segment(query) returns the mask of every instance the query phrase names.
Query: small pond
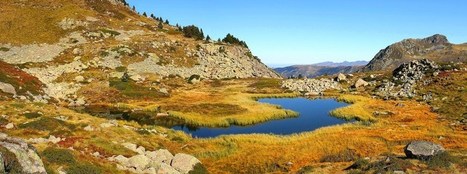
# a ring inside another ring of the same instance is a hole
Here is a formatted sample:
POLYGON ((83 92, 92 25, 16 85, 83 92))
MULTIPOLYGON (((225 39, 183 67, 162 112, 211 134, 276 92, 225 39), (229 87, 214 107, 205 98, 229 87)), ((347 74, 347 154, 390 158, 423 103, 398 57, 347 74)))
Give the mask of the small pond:
POLYGON ((285 109, 289 109, 297 112, 301 115, 295 118, 290 118, 278 120, 274 120, 250 126, 232 126, 225 128, 214 128, 185 126, 174 126, 173 129, 185 131, 186 133, 190 134, 194 137, 203 138, 215 137, 220 135, 241 134, 250 134, 257 133, 286 135, 314 130, 323 127, 345 123, 347 121, 330 116, 329 112, 337 108, 347 106, 348 104, 331 99, 317 99, 295 98, 276 98, 272 99, 266 98, 268 99, 259 99, 259 102, 268 103, 280 106, 285 109))

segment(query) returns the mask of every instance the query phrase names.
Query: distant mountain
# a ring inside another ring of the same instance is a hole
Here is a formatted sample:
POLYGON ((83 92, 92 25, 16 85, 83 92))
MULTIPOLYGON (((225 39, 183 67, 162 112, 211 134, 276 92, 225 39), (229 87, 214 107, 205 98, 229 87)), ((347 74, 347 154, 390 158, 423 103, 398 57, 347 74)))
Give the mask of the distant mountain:
POLYGON ((322 66, 334 67, 351 66, 363 66, 369 63, 367 62, 369 61, 356 61, 352 62, 346 61, 338 63, 333 62, 329 61, 328 61, 326 62, 325 62, 313 64, 311 65, 322 66))
POLYGON ((296 77, 300 75, 305 76, 310 78, 317 77, 323 75, 331 75, 341 73, 351 73, 355 72, 359 70, 365 65, 369 62, 364 61, 346 62, 348 61, 340 63, 328 62, 324 62, 315 64, 307 65, 297 65, 280 68, 275 68, 274 70, 280 74, 285 78, 292 77, 296 77))
POLYGON ((378 52, 370 62, 369 64, 365 66, 362 70, 367 71, 394 70, 394 69, 403 63, 409 62, 413 60, 422 59, 428 59, 437 62, 448 62, 452 61, 457 62, 467 62, 467 44, 451 44, 448 40, 446 36, 438 34, 432 36, 422 39, 406 39, 400 42, 395 43, 378 52))

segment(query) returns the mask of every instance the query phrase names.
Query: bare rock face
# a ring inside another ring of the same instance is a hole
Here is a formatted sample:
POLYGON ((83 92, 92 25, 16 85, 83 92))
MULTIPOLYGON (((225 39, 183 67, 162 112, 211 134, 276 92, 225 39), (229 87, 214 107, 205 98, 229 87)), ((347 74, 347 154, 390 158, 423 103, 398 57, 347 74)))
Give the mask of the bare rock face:
POLYGON ((0 163, 0 173, 14 173, 37 174, 47 174, 43 164, 34 147, 28 144, 24 141, 20 139, 16 138, 9 137, 5 134, 0 134, 0 163))
POLYGON ((404 63, 419 59, 422 57, 430 60, 434 60, 438 62, 445 62, 456 61, 463 62, 467 61, 467 56, 466 52, 455 50, 456 45, 449 43, 448 39, 445 36, 438 34, 422 39, 406 39, 400 42, 395 43, 378 52, 370 62, 370 63, 365 66, 362 71, 368 72, 369 71, 392 70, 404 63))
POLYGON ((430 159, 430 158, 439 154, 445 151, 445 150, 441 145, 430 142, 424 141, 413 141, 408 144, 404 149, 404 151, 407 157, 411 158, 415 158, 425 160, 430 159))

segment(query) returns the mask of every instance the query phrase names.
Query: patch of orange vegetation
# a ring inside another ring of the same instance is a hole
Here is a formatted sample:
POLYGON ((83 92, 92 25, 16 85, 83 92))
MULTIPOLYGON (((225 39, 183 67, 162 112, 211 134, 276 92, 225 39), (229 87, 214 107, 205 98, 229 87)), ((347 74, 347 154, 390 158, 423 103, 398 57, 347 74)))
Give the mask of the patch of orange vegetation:
POLYGON ((322 163, 321 159, 326 155, 339 154, 342 150, 349 149, 355 152, 354 158, 380 155, 388 152, 403 155, 403 147, 411 140, 425 140, 439 143, 449 150, 454 151, 467 149, 467 135, 463 132, 454 131, 448 127, 448 122, 437 120, 437 114, 431 112, 429 106, 412 101, 403 102, 405 106, 401 108, 395 105, 399 102, 370 99, 364 109, 372 113, 376 111, 388 111, 395 114, 384 116, 376 116, 377 122, 369 126, 358 124, 349 124, 323 128, 312 132, 289 136, 259 135, 250 135, 228 136, 206 140, 193 140, 196 148, 191 149, 191 154, 197 154, 210 171, 214 173, 258 173, 277 172, 278 167, 290 162, 294 163, 287 168, 287 172, 296 171, 305 166, 334 165, 329 172, 334 173, 344 172, 342 163, 322 163))
POLYGON ((28 91, 34 94, 34 93, 38 93, 42 88, 43 84, 35 77, 11 65, 4 62, 0 61, 0 81, 4 82, 5 83, 9 83, 15 87, 20 92, 24 92, 28 91), (20 86, 23 89, 19 89, 20 86))

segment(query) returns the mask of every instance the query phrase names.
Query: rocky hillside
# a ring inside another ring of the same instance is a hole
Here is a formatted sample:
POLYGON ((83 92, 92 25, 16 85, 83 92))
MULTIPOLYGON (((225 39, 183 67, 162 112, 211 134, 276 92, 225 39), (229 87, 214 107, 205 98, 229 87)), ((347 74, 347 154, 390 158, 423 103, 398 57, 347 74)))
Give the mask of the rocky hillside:
MULTIPOLYGON (((281 78, 265 65, 244 46, 210 41, 198 40, 188 37, 177 27, 162 23, 152 18, 141 16, 120 1, 112 0, 82 0, 60 1, 45 0, 29 1, 19 1, 7 0, 0 2, 2 14, 0 21, 0 60, 20 68, 19 70, 29 73, 43 83, 45 94, 58 100, 72 103, 78 101, 83 104, 83 99, 75 94, 87 86, 109 86, 109 81, 116 78, 121 78, 125 73, 133 80, 141 84, 146 83, 159 82, 165 78, 171 77, 188 78, 193 76, 203 79, 245 78, 281 78)), ((0 79, 9 93, 13 91, 4 79, 0 79)), ((16 91, 23 91, 14 85, 16 91)))
POLYGON ((280 68, 273 69, 280 74, 285 78, 293 77, 297 77, 300 75, 304 77, 312 78, 317 77, 323 75, 332 75, 340 73, 346 73, 344 74, 352 73, 357 71, 369 62, 363 61, 357 61, 355 62, 344 62, 340 63, 328 62, 319 63, 310 65, 297 65, 280 68))
POLYGON ((369 71, 392 70, 402 64, 415 60, 426 59, 431 60, 437 62, 467 62, 467 44, 451 44, 446 37, 442 35, 437 34, 423 39, 406 39, 400 42, 391 45, 377 53, 373 59, 363 69, 363 71, 369 71))

